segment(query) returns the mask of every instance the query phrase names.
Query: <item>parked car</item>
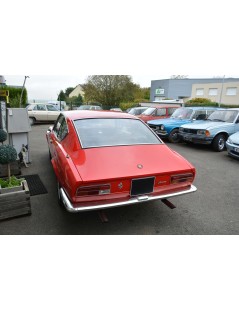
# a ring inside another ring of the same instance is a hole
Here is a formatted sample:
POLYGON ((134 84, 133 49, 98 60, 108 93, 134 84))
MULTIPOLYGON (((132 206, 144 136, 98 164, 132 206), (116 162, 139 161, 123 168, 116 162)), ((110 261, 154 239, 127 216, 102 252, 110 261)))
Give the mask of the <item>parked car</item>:
POLYGON ((101 106, 93 105, 81 105, 81 106, 76 109, 78 110, 103 110, 101 106))
POLYGON ((196 123, 192 124, 188 124, 181 126, 179 130, 179 134, 184 141, 193 143, 198 144, 205 144, 212 145, 213 149, 219 152, 224 150, 228 137, 239 130, 239 108, 235 109, 230 109, 214 111, 208 118, 205 122, 196 123))
POLYGON ((230 136, 226 142, 226 146, 228 154, 228 155, 233 157, 239 159, 239 131, 230 136))
POLYGON ((170 104, 167 105, 163 104, 157 107, 150 107, 144 111, 140 116, 139 114, 139 118, 145 122, 156 119, 168 118, 173 114, 176 109, 180 107, 180 105, 176 105, 170 104))
POLYGON ((137 116, 142 114, 142 113, 148 109, 148 107, 133 107, 135 108, 131 108, 128 112, 129 114, 137 116))
POLYGON ((31 104, 27 106, 27 109, 30 122, 30 125, 34 125, 36 123, 48 123, 55 122, 61 112, 54 106, 50 104, 46 104, 34 103, 36 104, 31 104))
POLYGON ((196 187, 192 184, 195 177, 195 169, 188 161, 164 144, 156 134, 143 122, 138 118, 126 113, 90 111, 68 111, 61 114, 53 127, 51 126, 47 132, 46 136, 49 148, 49 153, 58 184, 58 195, 60 203, 65 206, 68 211, 75 212, 109 208, 135 204, 142 202, 163 199, 189 193, 196 191, 196 187))
POLYGON ((121 112, 123 112, 121 108, 111 108, 110 111, 121 112))
POLYGON ((167 138, 170 142, 175 143, 180 141, 179 132, 179 127, 185 124, 194 122, 195 121, 203 120, 207 119, 210 114, 218 108, 202 107, 183 107, 177 109, 170 118, 166 119, 162 119, 154 120, 147 122, 151 129, 155 131, 155 133, 159 135, 160 138, 167 138))

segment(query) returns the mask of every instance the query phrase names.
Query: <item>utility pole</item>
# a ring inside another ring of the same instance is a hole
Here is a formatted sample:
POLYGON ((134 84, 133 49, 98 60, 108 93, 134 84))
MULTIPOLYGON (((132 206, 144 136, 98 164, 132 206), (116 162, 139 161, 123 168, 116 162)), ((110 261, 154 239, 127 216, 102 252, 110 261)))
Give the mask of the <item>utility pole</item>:
POLYGON ((225 77, 225 76, 224 74, 222 81, 221 89, 219 101, 219 108, 221 106, 221 102, 223 90, 224 83, 225 77))
POLYGON ((27 78, 31 78, 29 76, 25 76, 23 85, 20 98, 20 104, 19 105, 21 109, 22 98, 25 85, 26 81, 27 78))

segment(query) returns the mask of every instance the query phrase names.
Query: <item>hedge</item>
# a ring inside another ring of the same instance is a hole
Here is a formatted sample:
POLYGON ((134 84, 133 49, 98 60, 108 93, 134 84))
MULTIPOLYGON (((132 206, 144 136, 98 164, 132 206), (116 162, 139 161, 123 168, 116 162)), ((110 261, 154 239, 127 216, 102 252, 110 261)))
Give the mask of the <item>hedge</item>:
MULTIPOLYGON (((1 86, 3 87, 0 87, 1 90, 8 90, 9 92, 9 102, 8 107, 14 107, 18 108, 20 103, 20 98, 22 90, 22 88, 18 88, 6 86, 1 86)), ((26 107, 28 100, 27 91, 25 87, 23 91, 22 102, 22 107, 26 107)))

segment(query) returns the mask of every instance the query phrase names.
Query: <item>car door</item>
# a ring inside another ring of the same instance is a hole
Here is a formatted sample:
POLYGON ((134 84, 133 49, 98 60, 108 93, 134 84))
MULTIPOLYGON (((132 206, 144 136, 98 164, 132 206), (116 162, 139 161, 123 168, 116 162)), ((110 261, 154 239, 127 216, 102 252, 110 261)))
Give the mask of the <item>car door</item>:
POLYGON ((47 111, 47 120, 51 122, 52 121, 56 121, 56 120, 58 117, 60 113, 60 111, 52 105, 46 105, 47 111))
POLYGON ((239 113, 235 122, 235 132, 234 130, 235 133, 239 131, 239 113))
POLYGON ((167 118, 167 109, 165 108, 157 108, 156 111, 155 116, 151 119, 158 119, 167 118))
POLYGON ((47 113, 46 106, 42 104, 37 104, 33 109, 31 114, 32 114, 33 117, 38 121, 44 122, 47 121, 47 113))

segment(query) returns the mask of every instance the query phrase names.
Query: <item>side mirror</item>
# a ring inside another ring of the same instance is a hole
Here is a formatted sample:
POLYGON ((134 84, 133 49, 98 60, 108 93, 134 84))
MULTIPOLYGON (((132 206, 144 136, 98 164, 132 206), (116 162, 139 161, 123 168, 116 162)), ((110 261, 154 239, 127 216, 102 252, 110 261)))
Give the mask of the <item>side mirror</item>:
POLYGON ((53 128, 53 126, 50 126, 47 131, 48 134, 52 132, 53 128))

